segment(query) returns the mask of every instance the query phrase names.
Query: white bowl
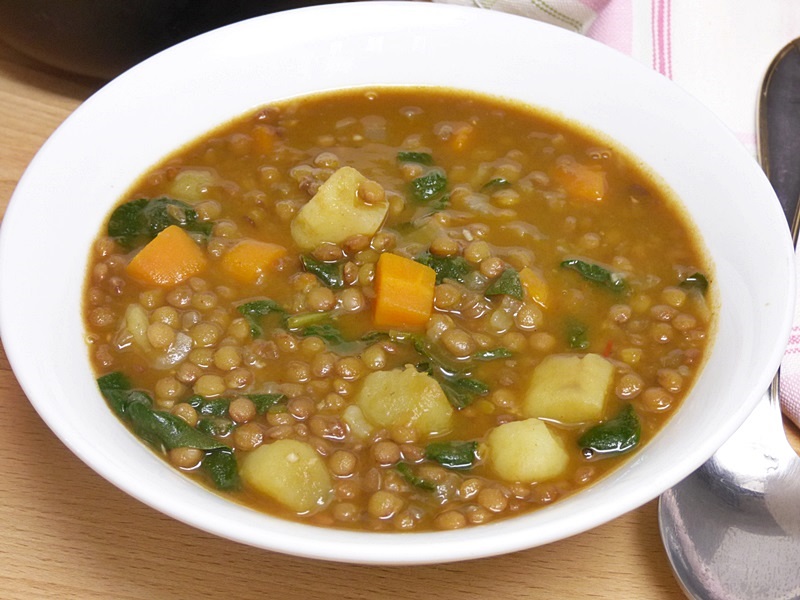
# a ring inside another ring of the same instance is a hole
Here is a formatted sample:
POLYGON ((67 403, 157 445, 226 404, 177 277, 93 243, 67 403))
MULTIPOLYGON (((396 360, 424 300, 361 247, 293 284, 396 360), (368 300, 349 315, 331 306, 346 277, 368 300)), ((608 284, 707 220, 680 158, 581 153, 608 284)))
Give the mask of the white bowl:
POLYGON ((701 465, 746 418, 776 371, 789 335, 794 297, 793 251, 783 213, 758 165, 711 113, 667 80, 629 58, 581 36, 534 21, 497 12, 422 3, 371 2, 314 7, 261 17, 205 34, 151 58, 108 84, 71 115, 40 150, 16 189, 4 221, 0 241, 0 322, 6 352, 22 387, 42 418, 68 447, 99 474, 144 503, 195 527, 247 544, 294 555, 360 563, 401 564, 444 562, 493 555, 552 542, 604 523, 651 500, 701 465), (616 472, 582 492, 535 513, 466 530, 439 533, 385 534, 338 531, 283 521, 221 499, 176 472, 126 431, 99 395, 89 363, 81 315, 82 284, 91 245, 109 211, 136 178, 165 155, 220 123, 273 100, 336 88, 383 84, 430 85, 469 89, 516 99, 557 112, 619 142, 673 188, 702 234, 715 268, 721 302, 716 339, 705 369, 685 403, 658 436, 616 472))

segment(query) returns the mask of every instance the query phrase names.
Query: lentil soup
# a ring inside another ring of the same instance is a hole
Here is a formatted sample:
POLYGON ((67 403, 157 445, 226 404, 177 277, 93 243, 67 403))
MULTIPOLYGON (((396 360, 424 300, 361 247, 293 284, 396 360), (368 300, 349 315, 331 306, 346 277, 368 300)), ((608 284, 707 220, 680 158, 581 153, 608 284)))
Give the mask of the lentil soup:
POLYGON ((276 515, 319 525, 377 531, 453 529, 490 522, 549 504, 599 479, 652 437, 681 402, 702 365, 714 321, 710 269, 694 231, 667 193, 629 155, 577 127, 531 108, 493 98, 442 89, 379 88, 335 92, 281 102, 235 120, 181 149, 142 177, 111 214, 90 256, 84 303, 88 345, 101 392, 123 423, 180 471, 233 500, 276 515))

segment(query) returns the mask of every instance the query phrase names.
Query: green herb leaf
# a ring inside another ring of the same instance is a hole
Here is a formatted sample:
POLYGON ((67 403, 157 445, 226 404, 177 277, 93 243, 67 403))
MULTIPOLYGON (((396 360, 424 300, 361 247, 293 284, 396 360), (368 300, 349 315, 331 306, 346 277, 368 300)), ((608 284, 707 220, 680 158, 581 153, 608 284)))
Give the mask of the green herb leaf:
POLYGON ((701 273, 697 272, 687 277, 678 285, 685 289, 694 289, 699 291, 703 294, 705 294, 709 286, 708 279, 701 273))
POLYGON ((490 180, 481 187, 481 191, 491 191, 496 189, 503 188, 510 186, 511 184, 507 179, 500 177, 490 180))
POLYGON ((626 287, 626 283, 623 278, 613 273, 603 266, 578 259, 570 259, 561 262, 561 267, 573 270, 580 274, 584 279, 601 285, 615 291, 623 291, 626 287))
POLYGON ((273 314, 285 315, 285 310, 273 300, 268 299, 247 302, 238 306, 237 310, 249 323, 251 335, 255 338, 263 335, 262 319, 266 316, 273 314))
POLYGON ((202 418, 198 420, 196 427, 198 431, 213 437, 224 436, 230 433, 233 428, 233 423, 230 419, 222 417, 212 416, 210 417, 202 418))
POLYGON ((334 325, 330 323, 325 323, 321 324, 314 324, 304 328, 299 331, 300 335, 304 337, 317 336, 334 345, 339 345, 347 343, 348 340, 346 340, 340 330, 334 325))
POLYGON ((418 262, 431 268, 435 271, 437 284, 442 283, 445 279, 449 279, 464 283, 467 275, 472 271, 472 268, 466 260, 460 256, 440 256, 434 255, 429 252, 425 252, 414 259, 418 262))
POLYGON ((176 225, 190 232, 199 233, 206 237, 211 233, 212 224, 198 220, 197 212, 189 205, 178 200, 164 197, 153 199, 142 198, 125 203, 115 209, 110 218, 107 227, 108 235, 116 240, 125 247, 129 248, 134 246, 141 241, 148 241, 154 238, 163 230, 172 225, 176 225))
POLYGON ((566 334, 569 347, 573 349, 587 349, 590 345, 588 337, 588 329, 585 324, 574 319, 569 319, 566 324, 566 334))
POLYGON ((397 464, 395 468, 408 483, 418 488, 428 491, 435 491, 436 487, 435 483, 422 479, 416 476, 413 471, 411 465, 402 462, 397 464))
POLYGON ((245 394, 244 396, 252 401, 256 405, 257 414, 262 415, 266 413, 271 407, 286 400, 286 395, 274 393, 272 394, 245 394))
POLYGON ((578 439, 578 443, 587 457, 592 458, 597 456, 604 457, 618 455, 630 451, 638 445, 641 433, 641 427, 640 422, 633 406, 628 404, 616 417, 596 425, 588 430, 578 439))
POLYGON ((505 294, 520 300, 524 298, 523 288, 518 273, 515 269, 509 267, 504 270, 495 281, 493 281, 485 291, 486 296, 502 295, 505 294))
POLYGON ((218 441, 211 436, 188 425, 184 420, 170 413, 162 411, 154 411, 140 402, 128 405, 127 414, 136 435, 158 448, 167 449, 186 447, 208 450, 227 447, 226 445, 218 441))
POLYGON ((194 408, 200 416, 208 416, 227 417, 230 403, 229 399, 221 399, 207 400, 201 396, 195 395, 185 401, 194 408))
POLYGON ((202 462, 202 469, 210 478, 217 489, 228 491, 238 489, 240 485, 237 462, 234 453, 228 449, 211 450, 205 457, 202 462))
POLYGON ((328 263, 317 260, 310 256, 305 255, 300 258, 304 268, 308 272, 313 274, 326 286, 333 289, 339 289, 343 287, 344 283, 342 271, 342 265, 338 263, 328 263))
POLYGON ((478 351, 472 355, 473 360, 486 361, 513 357, 513 353, 509 350, 505 348, 500 347, 490 350, 478 351))
POLYGON ((477 397, 486 395, 490 391, 488 386, 481 381, 473 378, 465 377, 438 378, 442 389, 453 407, 457 409, 462 409, 472 404, 477 397))
POLYGON ((129 407, 133 404, 140 404, 149 409, 153 403, 152 399, 146 392, 131 389, 131 384, 128 378, 120 372, 113 372, 96 379, 101 393, 117 416, 129 421, 128 412, 129 407))
POLYGON ((397 152, 397 160, 400 162, 410 162, 428 166, 434 165, 433 156, 429 153, 423 152, 403 151, 397 152))
POLYGON ((445 190, 447 183, 447 179, 443 172, 437 169, 430 172, 411 181, 410 185, 410 189, 413 199, 420 203, 425 203, 433 199, 445 190))
POLYGON ((434 442, 427 445, 425 451, 425 458, 435 461, 446 467, 454 469, 462 469, 471 468, 476 461, 478 444, 474 441, 448 441, 446 442, 434 442))

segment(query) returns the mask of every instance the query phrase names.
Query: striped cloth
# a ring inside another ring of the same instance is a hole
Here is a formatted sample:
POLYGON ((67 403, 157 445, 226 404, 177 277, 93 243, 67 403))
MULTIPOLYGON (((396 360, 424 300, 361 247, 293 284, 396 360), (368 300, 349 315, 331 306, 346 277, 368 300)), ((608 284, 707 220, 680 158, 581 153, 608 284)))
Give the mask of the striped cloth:
MULTIPOLYGON (((433 0, 439 2, 504 11, 537 19, 584 34, 633 57, 671 79, 702 102, 720 118, 755 157, 756 151, 755 115, 762 79, 774 56, 790 41, 800 36, 800 0, 622 0, 433 0)), ((782 366, 781 397, 784 413, 800 427, 800 301, 792 333, 782 366)), ((797 272, 800 277, 800 253, 797 272)))

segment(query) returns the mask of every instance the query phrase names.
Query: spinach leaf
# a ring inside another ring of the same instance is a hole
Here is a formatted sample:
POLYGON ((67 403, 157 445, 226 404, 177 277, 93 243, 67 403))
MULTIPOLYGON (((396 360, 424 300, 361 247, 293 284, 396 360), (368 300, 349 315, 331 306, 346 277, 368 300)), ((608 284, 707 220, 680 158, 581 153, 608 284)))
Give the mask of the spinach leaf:
POLYGON ((213 437, 229 435, 233 428, 233 421, 229 418, 214 416, 198 419, 196 427, 198 431, 213 437))
POLYGON ((397 154, 397 160, 400 162, 411 162, 427 166, 430 166, 434 164, 433 158, 430 153, 423 152, 403 151, 399 151, 397 154))
POLYGON ((310 256, 305 255, 300 258, 304 268, 308 272, 313 274, 326 286, 333 289, 339 289, 343 287, 344 283, 342 271, 342 265, 338 263, 328 263, 317 260, 310 256))
POLYGON ((149 409, 152 406, 153 402, 151 397, 143 391, 131 389, 131 384, 128 378, 122 372, 113 372, 96 379, 101 393, 117 416, 127 420, 127 415, 130 405, 135 404, 141 404, 149 409))
POLYGON ((189 205, 178 200, 163 197, 154 199, 142 198, 125 203, 115 209, 109 219, 107 229, 108 235, 116 240, 124 247, 131 248, 141 240, 148 241, 154 238, 159 233, 171 225, 176 225, 190 232, 199 233, 206 237, 211 234, 212 224, 198 220, 197 212, 189 205))
POLYGON ((315 336, 319 337, 333 345, 341 345, 347 343, 348 340, 346 340, 340 330, 334 325, 330 323, 325 323, 321 324, 313 324, 300 330, 299 332, 301 336, 306 337, 315 336))
POLYGON ((442 389, 452 406, 457 409, 462 409, 472 404, 477 397, 485 395, 489 393, 489 387, 483 382, 477 379, 466 377, 443 377, 438 379, 442 389))
POLYGON ((188 447, 208 450, 228 447, 223 443, 219 442, 211 436, 190 426, 182 419, 170 413, 162 411, 155 411, 140 403, 134 403, 128 406, 127 415, 134 431, 140 438, 159 448, 168 450, 180 447, 188 447))
POLYGON ((569 259, 561 262, 561 267, 573 270, 580 274, 584 279, 601 285, 616 292, 623 291, 626 287, 626 281, 620 276, 613 273, 603 266, 578 259, 569 259))
POLYGON ((569 319, 566 324, 566 336, 569 347, 573 349, 586 349, 589 347, 588 330, 587 326, 583 323, 574 319, 569 319))
POLYGON ((237 461, 233 452, 228 449, 219 449, 208 452, 202 462, 202 469, 210 478, 217 489, 222 490, 234 490, 240 487, 240 482, 237 461))
POLYGON ((199 395, 195 395, 185 401, 196 410, 199 415, 204 416, 227 417, 230 403, 229 399, 220 399, 208 400, 199 395))
POLYGON ((436 169, 409 182, 411 194, 414 200, 420 203, 425 203, 433 199, 445 190, 447 183, 447 178, 441 170, 436 169))
POLYGON ((402 462, 397 464, 395 468, 408 483, 414 486, 427 491, 436 491, 436 484, 430 481, 424 480, 415 475, 410 464, 402 462))
POLYGON ((520 300, 524 298, 523 288, 518 273, 515 269, 509 267, 504 270, 495 281, 493 281, 485 291, 486 296, 502 295, 505 294, 520 300))
POLYGON ((471 358, 480 361, 488 361, 498 359, 509 358, 514 355, 511 351, 502 347, 501 347, 490 350, 485 350, 474 353, 471 358))
POLYGON ((414 260, 433 269, 436 274, 436 284, 442 283, 445 279, 449 279, 464 283, 467 275, 472 271, 472 268, 466 260, 460 256, 440 256, 434 255, 429 252, 424 252, 414 260))
POLYGON ((709 286, 708 279, 701 273, 697 272, 685 278, 679 285, 685 289, 694 289, 700 291, 704 296, 709 286))
POLYGON ((256 408, 257 414, 262 415, 266 413, 271 407, 286 400, 286 395, 274 393, 272 394, 245 394, 244 396, 251 400, 255 404, 256 408))
POLYGON ((478 446, 477 442, 473 441, 448 441, 446 442, 434 442, 427 445, 425 451, 425 458, 435 461, 446 467, 456 469, 464 469, 472 467, 476 459, 476 454, 478 446))
POLYGON ((285 315, 285 310, 273 300, 268 299, 247 302, 238 306, 237 310, 248 322, 251 334, 254 338, 262 336, 264 332, 261 321, 263 317, 273 314, 278 314, 285 315))
POLYGON ((614 456, 630 451, 638 445, 640 439, 641 427, 638 417, 632 405, 628 404, 617 416, 604 422, 598 424, 588 430, 578 439, 578 443, 587 458, 614 456))

